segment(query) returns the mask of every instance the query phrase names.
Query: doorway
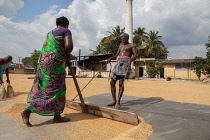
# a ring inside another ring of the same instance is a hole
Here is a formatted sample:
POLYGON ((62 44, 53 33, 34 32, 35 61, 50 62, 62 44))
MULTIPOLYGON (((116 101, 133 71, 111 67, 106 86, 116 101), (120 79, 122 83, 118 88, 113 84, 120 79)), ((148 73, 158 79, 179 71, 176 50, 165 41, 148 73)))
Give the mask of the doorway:
POLYGON ((162 70, 160 72, 160 78, 164 78, 164 68, 162 68, 162 70))
POLYGON ((139 67, 139 77, 143 77, 143 72, 144 68, 143 67, 139 67))

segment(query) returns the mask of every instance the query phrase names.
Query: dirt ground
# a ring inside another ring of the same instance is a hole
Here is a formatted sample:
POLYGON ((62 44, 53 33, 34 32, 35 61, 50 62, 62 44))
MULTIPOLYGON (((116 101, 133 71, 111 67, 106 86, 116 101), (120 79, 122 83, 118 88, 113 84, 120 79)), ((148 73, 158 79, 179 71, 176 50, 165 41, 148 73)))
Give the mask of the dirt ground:
MULTIPOLYGON (((125 82, 125 87, 124 94, 128 95, 135 96, 150 98, 160 98, 166 100, 170 100, 174 101, 192 103, 210 105, 210 91, 209 93, 210 85, 208 84, 204 84, 198 81, 191 82, 181 81, 168 81, 146 80, 129 80, 125 82)), ((142 123, 138 126, 134 126, 102 118, 97 118, 85 123, 84 129, 87 129, 89 125, 93 126, 94 131, 100 131, 99 126, 103 126, 102 128, 106 129, 104 133, 104 135, 100 133, 88 133, 98 139, 146 139, 152 132, 152 126, 148 125, 142 118, 142 123), (107 128, 111 123, 114 129, 108 129, 107 128), (90 125, 94 123, 96 125, 90 125), (109 134, 108 136, 105 134, 109 134)), ((33 79, 28 79, 28 77, 34 77, 34 75, 18 74, 10 74, 11 85, 12 85, 16 95, 14 98, 21 101, 23 103, 25 103, 27 95, 33 83, 33 79)), ((106 93, 110 93, 110 87, 109 82, 107 78, 94 78, 90 84, 82 91, 83 96, 86 97, 99 94, 106 93)), ((67 95, 67 99, 73 99, 77 94, 72 77, 66 78, 67 95)), ((81 90, 91 79, 90 78, 77 78, 81 90)), ((0 109, 0 113, 4 113, 14 117, 14 113, 12 111, 12 105, 10 105, 10 113, 4 111, 6 107, 0 109)), ((65 109, 64 114, 68 112, 74 113, 76 112, 70 109, 65 109)), ((74 138, 78 137, 75 134, 74 138)), ((80 123, 78 120, 76 123, 80 123)), ((22 108, 18 109, 21 110, 22 108)), ((117 85, 118 88, 118 82, 117 85)))
MULTIPOLYGON (((170 100, 174 101, 192 103, 210 105, 210 94, 209 90, 210 88, 210 84, 205 84, 201 82, 197 81, 192 82, 180 81, 168 81, 146 80, 130 80, 130 79, 125 81, 125 89, 124 94, 128 95, 135 96, 150 98, 155 98, 155 97, 164 99, 165 100, 170 100)), ((110 93, 110 87, 109 82, 107 78, 94 78, 90 83, 82 92, 83 96, 86 97, 99 94, 106 93, 110 93)), ((33 81, 33 79, 26 79, 29 77, 34 77, 34 75, 11 74, 10 77, 11 81, 11 85, 12 85, 16 93, 28 93, 32 85, 33 81)), ((67 95, 67 99, 71 99, 74 98, 77 94, 77 92, 72 78, 66 78, 67 95)), ((81 89, 92 79, 90 78, 77 78, 78 83, 81 89)), ((118 83, 116 85, 118 88, 118 83)))

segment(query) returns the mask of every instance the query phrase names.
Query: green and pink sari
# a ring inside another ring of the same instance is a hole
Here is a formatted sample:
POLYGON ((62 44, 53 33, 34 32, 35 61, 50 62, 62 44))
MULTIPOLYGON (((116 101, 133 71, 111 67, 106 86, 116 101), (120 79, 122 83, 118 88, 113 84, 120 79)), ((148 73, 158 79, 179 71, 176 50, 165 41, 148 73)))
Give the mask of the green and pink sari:
MULTIPOLYGON (((65 105, 65 99, 66 91, 65 80, 66 72, 65 74, 66 62, 66 54, 63 45, 58 43, 52 34, 52 32, 49 32, 42 48, 41 53, 39 58, 37 71, 33 85, 30 91, 27 99, 27 103, 29 103, 29 104, 26 108, 30 110, 31 112, 36 113, 40 115, 47 116, 55 116, 60 114, 63 112, 65 105)), ((63 36, 59 36, 55 38, 64 38, 63 36)))
MULTIPOLYGON (((3 70, 8 67, 8 63, 3 63, 5 64, 1 64, 0 67, 0 76, 3 81, 3 75, 4 71, 3 70)), ((3 59, 2 57, 1 59, 3 59)))

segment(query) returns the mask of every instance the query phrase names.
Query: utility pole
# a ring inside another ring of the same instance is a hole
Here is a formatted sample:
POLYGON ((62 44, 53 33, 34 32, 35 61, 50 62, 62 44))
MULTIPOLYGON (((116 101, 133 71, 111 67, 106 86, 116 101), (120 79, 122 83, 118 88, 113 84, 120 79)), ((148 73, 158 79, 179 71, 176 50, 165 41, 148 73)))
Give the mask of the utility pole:
POLYGON ((80 59, 81 53, 81 49, 79 49, 79 62, 80 64, 80 59))
POLYGON ((19 70, 20 68, 20 61, 21 57, 19 56, 18 55, 19 65, 19 70))
MULTIPOLYGON (((79 49, 79 59, 78 66, 80 66, 80 59, 81 53, 81 49, 79 49)), ((80 73, 80 68, 79 70, 79 75, 80 73)))

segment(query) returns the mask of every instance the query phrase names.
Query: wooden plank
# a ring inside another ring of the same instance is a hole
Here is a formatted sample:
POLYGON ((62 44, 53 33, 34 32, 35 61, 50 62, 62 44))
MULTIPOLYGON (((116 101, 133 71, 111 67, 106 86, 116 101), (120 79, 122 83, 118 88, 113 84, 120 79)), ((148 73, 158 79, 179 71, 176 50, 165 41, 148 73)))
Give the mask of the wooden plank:
MULTIPOLYGON (((85 113, 87 113, 110 119, 122 122, 134 125, 137 125, 141 122, 140 121, 135 113, 132 113, 120 110, 105 107, 97 106, 89 104, 86 103, 85 105, 86 111, 85 113)), ((66 101, 66 107, 80 111, 83 111, 81 103, 73 101, 67 100, 66 101)))

